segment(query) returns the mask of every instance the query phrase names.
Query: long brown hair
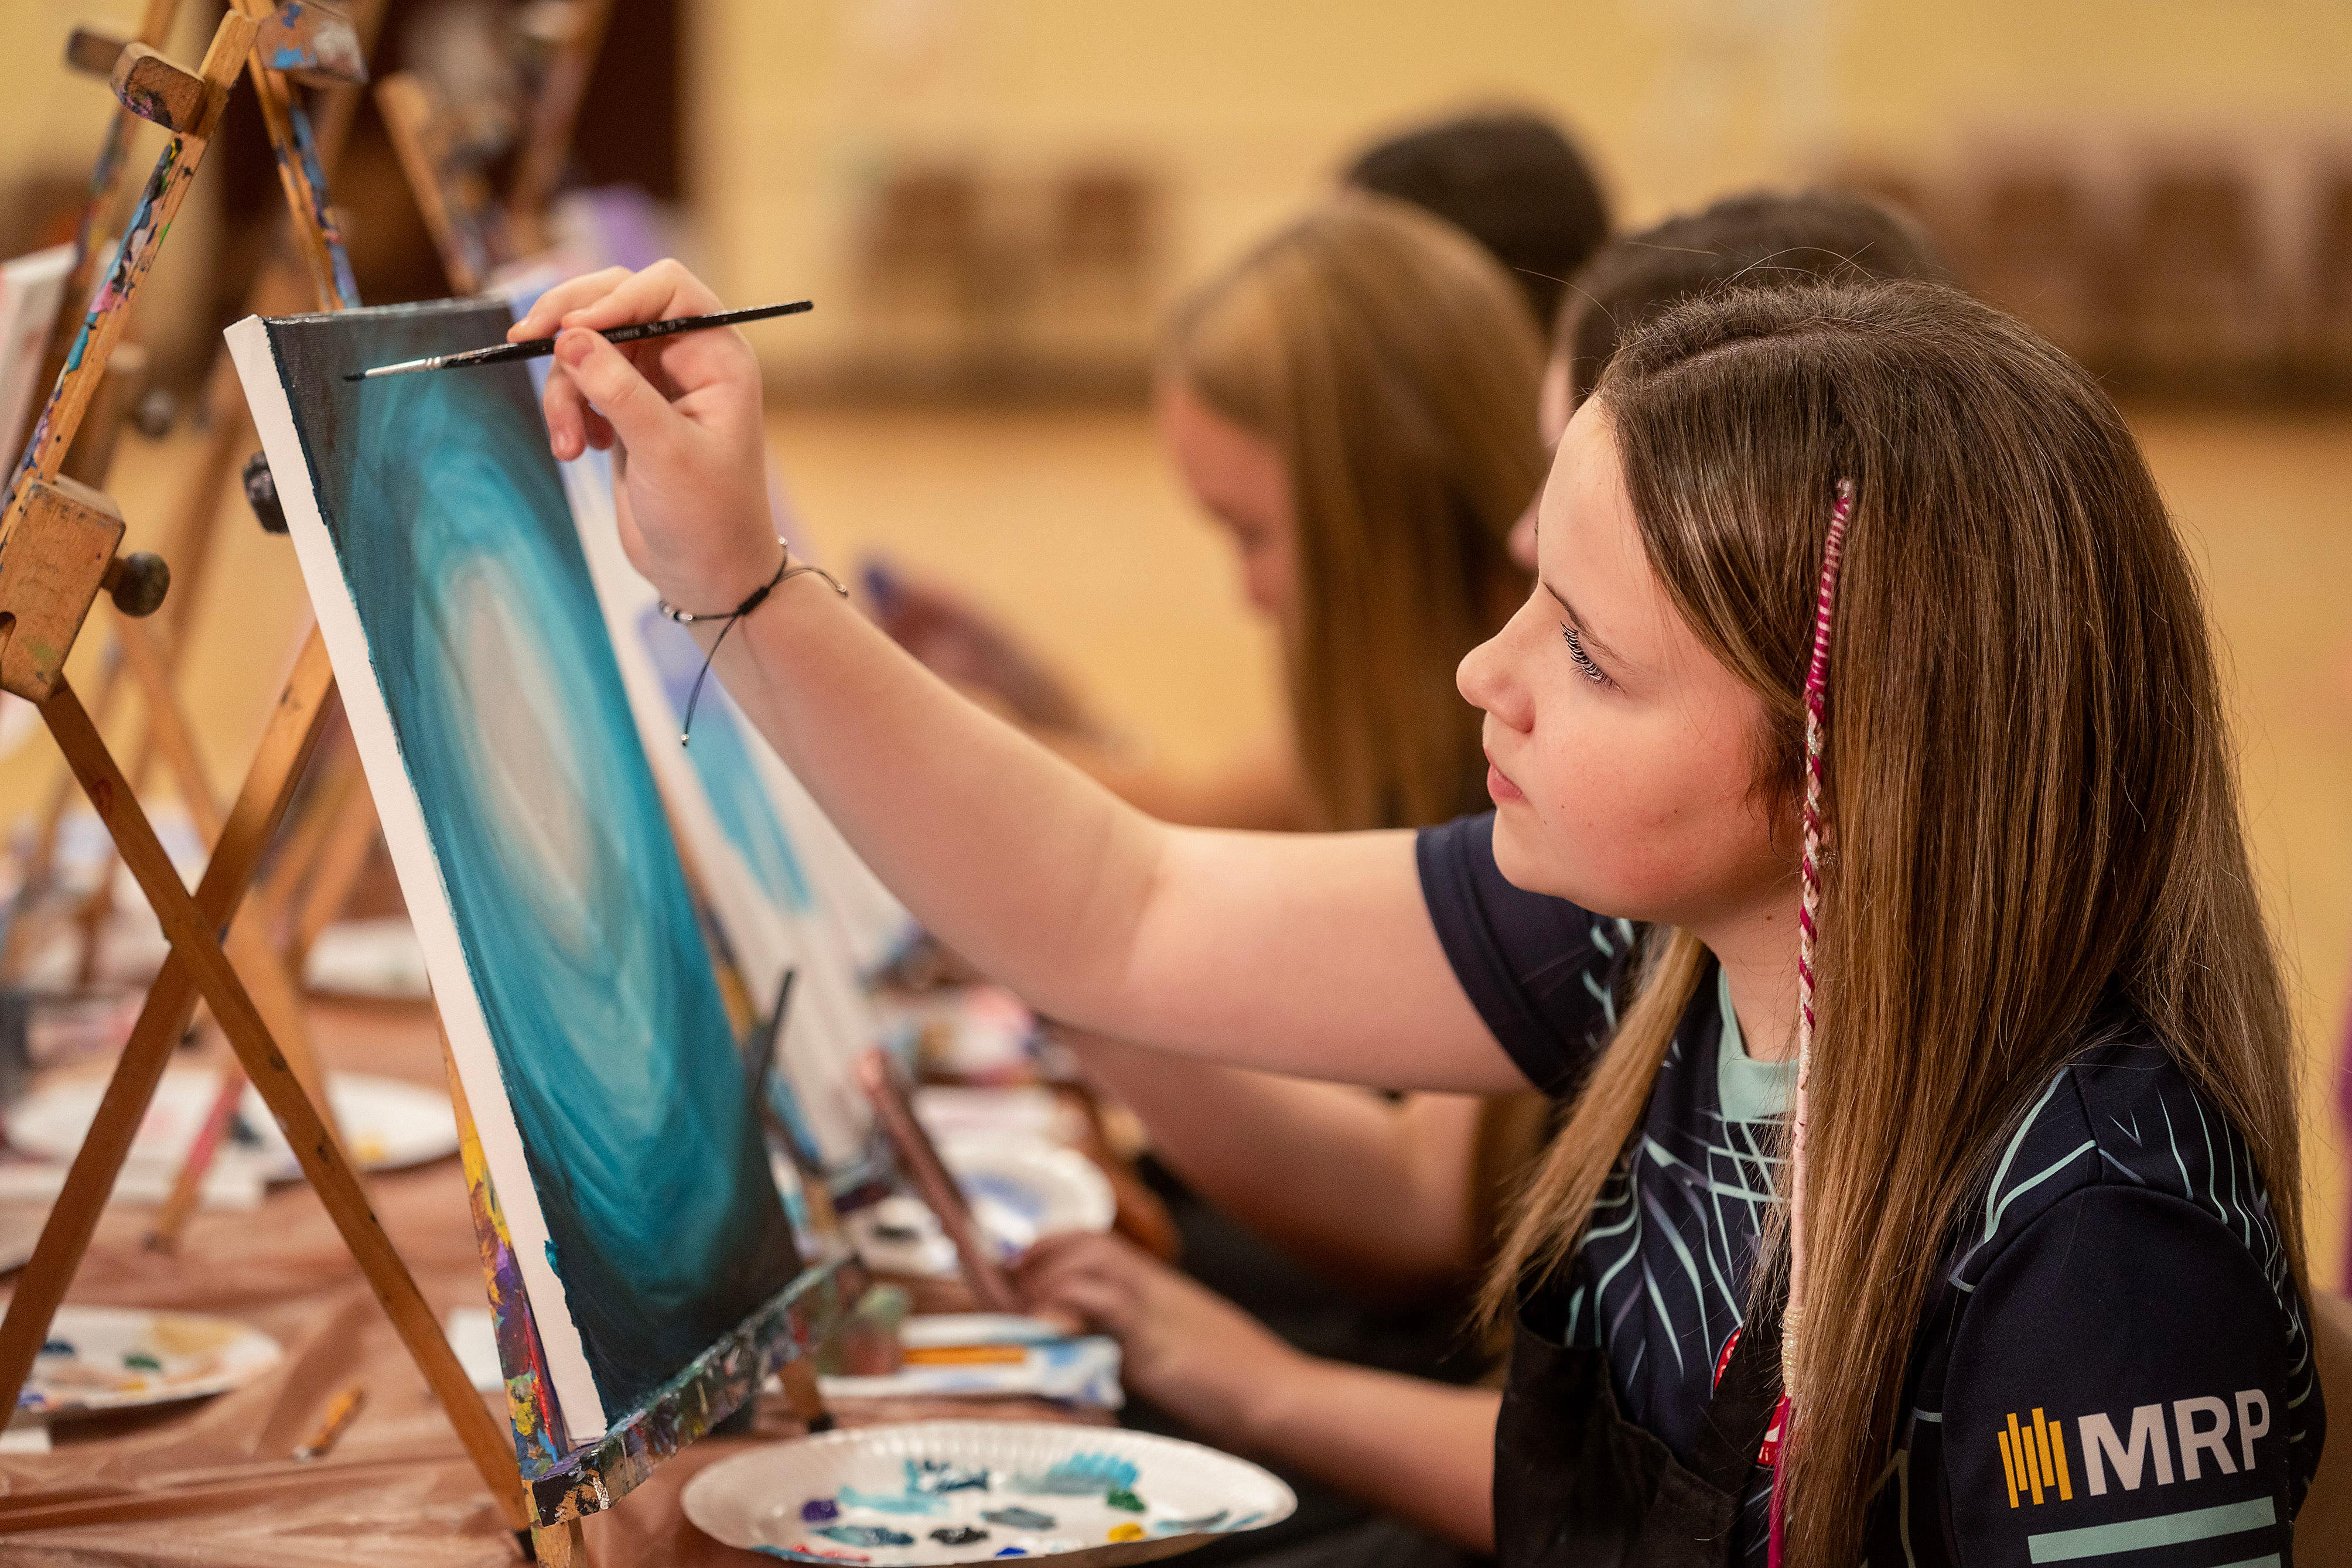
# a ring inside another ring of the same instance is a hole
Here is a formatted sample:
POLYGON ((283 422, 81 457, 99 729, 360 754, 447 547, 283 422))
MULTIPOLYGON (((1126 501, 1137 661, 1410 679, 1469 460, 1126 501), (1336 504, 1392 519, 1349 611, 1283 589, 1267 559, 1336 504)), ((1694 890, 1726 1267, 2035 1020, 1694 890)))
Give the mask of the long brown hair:
MULTIPOLYGON (((1983 1187, 2000 1145, 2107 1004, 2129 1007, 2251 1142, 2299 1283, 2305 1279, 2294 1072, 2284 988, 2249 868, 2219 682, 2199 585, 2150 475, 2118 413, 2084 371, 2014 320, 1948 287, 1898 281, 1743 291, 1678 306, 1622 348, 1599 388, 1649 561, 1688 625, 1764 703, 1758 779, 1782 816, 1798 788, 1811 596, 1837 481, 1855 484, 1829 681, 1828 817, 1808 1186, 1808 1332, 1793 1371, 1801 1412, 1786 1463, 1791 1562, 1842 1565, 1858 1557, 1864 1509, 1889 1459, 1899 1388, 1944 1239, 1983 1187)), ((1535 1179, 1486 1291, 1490 1312, 1570 1255, 1599 1190, 1636 1127, 1661 1061, 1706 963, 1695 937, 1655 932, 1636 998, 1535 1179)))
POLYGON ((1325 829, 1431 824, 1486 806, 1478 715, 1458 700, 1454 667, 1510 613, 1530 585, 1507 555, 1507 530, 1542 482, 1545 463, 1534 420, 1541 348, 1524 308, 1501 269, 1466 237, 1399 201, 1351 192, 1333 197, 1277 234, 1179 307, 1163 338, 1162 365, 1213 410, 1276 447, 1288 468, 1296 522, 1298 594, 1284 628, 1286 674, 1297 748, 1325 829))

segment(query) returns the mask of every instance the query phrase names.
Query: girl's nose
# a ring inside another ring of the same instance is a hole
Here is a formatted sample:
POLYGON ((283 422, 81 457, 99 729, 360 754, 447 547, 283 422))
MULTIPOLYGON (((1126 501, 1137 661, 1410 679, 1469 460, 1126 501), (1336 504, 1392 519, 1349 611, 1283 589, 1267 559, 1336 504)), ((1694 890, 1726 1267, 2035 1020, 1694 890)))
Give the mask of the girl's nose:
POLYGON ((1523 694, 1524 685, 1512 677, 1510 642, 1513 622, 1469 652, 1457 668, 1457 688, 1466 700, 1515 730, 1525 732, 1531 727, 1531 712, 1523 694))

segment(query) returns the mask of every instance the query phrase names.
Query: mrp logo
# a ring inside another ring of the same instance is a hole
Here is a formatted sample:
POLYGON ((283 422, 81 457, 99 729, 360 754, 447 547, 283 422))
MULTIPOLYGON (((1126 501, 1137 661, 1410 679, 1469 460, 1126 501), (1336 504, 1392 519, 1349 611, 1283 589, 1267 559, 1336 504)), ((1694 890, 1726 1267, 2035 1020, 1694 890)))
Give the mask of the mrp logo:
POLYGON ((2009 1414, 2007 1429, 1997 1433, 2012 1509, 2020 1505, 2021 1492, 2029 1494, 2033 1504, 2041 1504, 2051 1495, 2066 1501, 2073 1498, 2063 1427, 2058 1421, 2046 1419, 2041 1408, 2035 1408, 2029 1421, 2021 1425, 2016 1413, 2009 1414))
MULTIPOLYGON (((2114 1485, 2126 1491, 2200 1479, 2209 1464, 2222 1476, 2254 1468, 2254 1442, 2271 1430, 2272 1416, 2266 1395, 2260 1389, 2239 1390, 2231 1403, 2210 1396, 2135 1407, 2124 1419, 2123 1432, 2106 1413, 2094 1413, 2075 1419, 2083 1479, 2088 1496, 2104 1496, 2114 1485)), ((1997 1437, 2012 1509, 2026 1501, 2072 1500, 2074 1492, 2065 1425, 2036 1409, 2023 1421, 2013 1412, 1997 1437)))

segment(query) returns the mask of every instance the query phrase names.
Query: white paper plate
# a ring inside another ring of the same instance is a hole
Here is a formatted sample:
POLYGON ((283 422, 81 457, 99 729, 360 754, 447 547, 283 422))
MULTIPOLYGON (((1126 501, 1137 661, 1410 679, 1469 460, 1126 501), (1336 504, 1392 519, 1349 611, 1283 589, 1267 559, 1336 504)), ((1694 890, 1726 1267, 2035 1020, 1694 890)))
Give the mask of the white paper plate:
MULTIPOLYGON (((400 1169, 453 1155, 458 1145, 454 1112, 446 1092, 396 1080, 340 1072, 329 1076, 328 1092, 353 1157, 367 1170, 400 1169)), ((103 1078, 80 1076, 43 1083, 7 1112, 8 1140, 24 1153, 54 1159, 68 1160, 79 1150, 104 1090, 103 1078)), ((131 1165, 178 1169, 219 1092, 220 1075, 214 1070, 184 1066, 167 1071, 132 1145, 131 1165)), ((260 1142, 225 1141, 216 1157, 217 1166, 249 1165, 272 1182, 299 1180, 300 1167, 257 1091, 248 1085, 241 1107, 241 1118, 260 1142)))
MULTIPOLYGON (((1013 1258, 1045 1236, 1069 1232, 1103 1232, 1112 1228, 1117 1200, 1104 1174, 1081 1153, 1057 1145, 985 1134, 941 1140, 940 1154, 971 1206, 976 1223, 1002 1258, 1013 1258)), ((898 1194, 845 1217, 857 1249, 870 1266, 891 1273, 938 1278, 953 1277, 959 1267, 954 1250, 926 1206, 914 1197, 898 1194)))
POLYGON ((65 1306, 58 1311, 19 1402, 20 1410, 53 1418, 152 1406, 223 1393, 244 1385, 268 1372, 283 1356, 275 1339, 231 1320, 204 1315, 137 1310, 65 1306))
POLYGON ((950 1138, 940 1144, 941 1156, 967 1197, 983 1233, 1009 1251, 1019 1252, 1048 1234, 1108 1231, 1116 1218, 1116 1198, 1108 1179, 1093 1162, 1074 1149, 1034 1140, 980 1135, 950 1138))
POLYGON ((303 982, 310 990, 330 995, 383 999, 427 1000, 431 995, 422 948, 410 921, 404 915, 339 922, 321 932, 310 951, 303 982))
POLYGON ((9 1204, 0 1207, 0 1275, 5 1275, 21 1267, 29 1260, 47 1221, 48 1207, 39 1205, 9 1204))
POLYGON ((837 1431, 741 1454, 700 1471, 683 1490, 684 1510, 694 1525, 726 1543, 801 1562, 868 1562, 881 1568, 993 1562, 1013 1548, 1026 1560, 1113 1564, 1141 1563, 1198 1547, 1216 1536, 1275 1523, 1293 1512, 1297 1500, 1287 1485, 1255 1465, 1195 1444, 1142 1433, 1054 1424, 936 1421, 837 1431), (910 1493, 909 1466, 929 1464, 987 1478, 986 1489, 910 1493), (1057 1474, 1099 1477, 1086 1495, 1055 1493, 1022 1484, 1057 1474), (862 1543, 824 1534, 825 1529, 890 1531, 906 1543, 862 1543), (1107 1500, 1115 1477, 1122 1477, 1142 1511, 1113 1507, 1107 1500), (959 1544, 934 1540, 934 1531, 984 1531, 986 1538, 959 1544), (1005 1511, 1019 1509, 1049 1520, 1044 1528, 1004 1522, 1005 1511), (803 1513, 812 1503, 832 1503, 839 1517, 812 1520, 803 1513), (900 1503, 900 1510, 859 1503, 860 1498, 900 1503), (932 1512, 900 1511, 925 1501, 932 1512), (1132 1530, 1140 1537, 1112 1541, 1132 1530))

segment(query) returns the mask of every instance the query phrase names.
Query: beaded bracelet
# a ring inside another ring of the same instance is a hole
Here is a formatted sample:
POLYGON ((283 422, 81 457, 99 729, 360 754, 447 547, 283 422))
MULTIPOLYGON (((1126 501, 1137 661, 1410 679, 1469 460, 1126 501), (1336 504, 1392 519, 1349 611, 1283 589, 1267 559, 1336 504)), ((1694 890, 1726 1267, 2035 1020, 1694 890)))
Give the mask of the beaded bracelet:
POLYGON ((841 597, 847 598, 848 589, 824 569, 812 564, 793 565, 788 542, 779 536, 778 542, 784 553, 775 574, 730 612, 698 613, 676 609, 665 600, 656 601, 660 612, 672 622, 685 626, 720 620, 726 623, 710 647, 689 692, 681 728, 681 747, 689 744, 691 724, 700 694, 719 648, 738 622, 759 608, 785 580, 802 574, 818 575, 841 597))

